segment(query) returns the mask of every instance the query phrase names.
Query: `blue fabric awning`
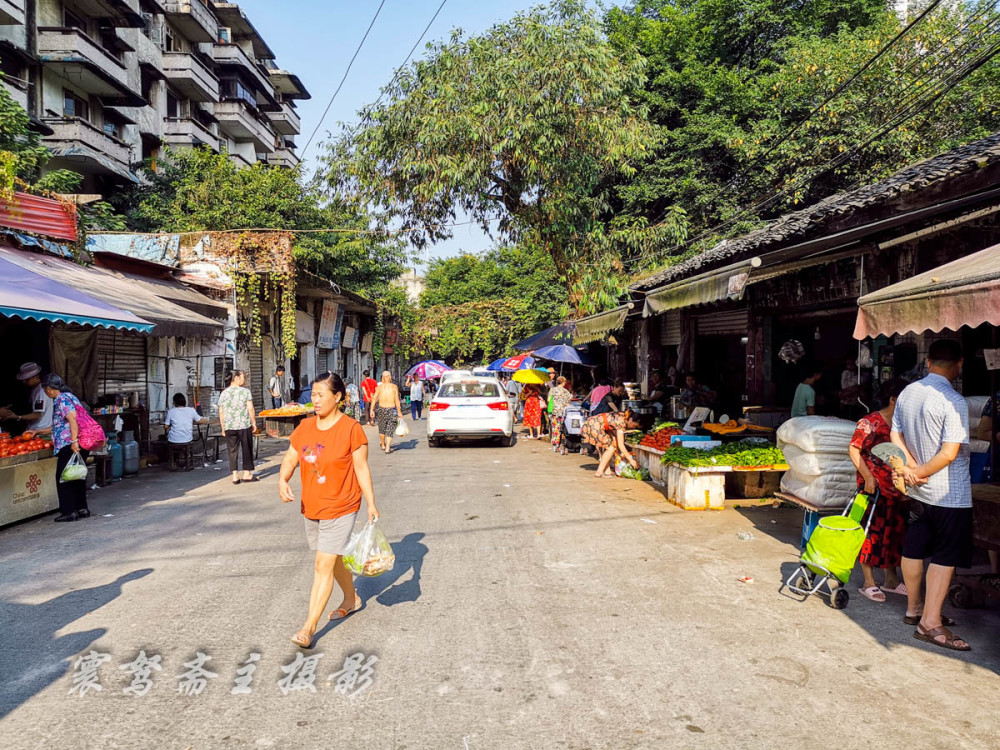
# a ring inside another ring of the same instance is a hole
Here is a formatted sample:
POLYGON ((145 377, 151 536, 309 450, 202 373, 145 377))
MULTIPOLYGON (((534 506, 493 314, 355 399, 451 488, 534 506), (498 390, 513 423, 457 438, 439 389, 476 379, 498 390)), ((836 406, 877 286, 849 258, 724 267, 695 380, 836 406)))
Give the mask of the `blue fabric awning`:
POLYGON ((33 272, 10 259, 5 250, 0 250, 0 316, 30 320, 71 323, 104 328, 117 328, 146 333, 153 331, 153 324, 126 311, 113 306, 69 286, 33 272))

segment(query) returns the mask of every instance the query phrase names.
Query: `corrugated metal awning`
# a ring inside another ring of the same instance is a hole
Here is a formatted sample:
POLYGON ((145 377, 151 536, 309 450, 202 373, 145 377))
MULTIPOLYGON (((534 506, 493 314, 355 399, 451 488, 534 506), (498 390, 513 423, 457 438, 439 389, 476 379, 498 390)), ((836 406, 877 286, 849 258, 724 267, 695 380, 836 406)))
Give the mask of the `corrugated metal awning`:
POLYGON ((634 303, 627 303, 611 310, 582 318, 572 322, 575 328, 573 339, 573 344, 577 346, 599 340, 612 331, 621 329, 630 310, 634 307, 634 303))
POLYGON ((64 240, 76 242, 78 238, 75 208, 70 204, 47 198, 40 197, 16 191, 11 201, 0 198, 0 226, 64 240))
POLYGON ((117 309, 128 311, 143 325, 135 329, 160 337, 214 338, 223 335, 224 327, 222 322, 204 316, 173 303, 151 292, 148 286, 133 281, 115 272, 93 267, 85 267, 73 262, 38 254, 0 249, 0 258, 29 271, 80 291, 117 309), (149 323, 156 325, 150 332, 149 323))
POLYGON ((761 260, 757 257, 688 279, 680 280, 649 292, 646 296, 643 314, 646 318, 666 311, 727 300, 736 300, 742 298, 751 270, 761 265, 761 260))
POLYGON ((859 340, 876 336, 910 332, 957 330, 963 326, 976 327, 984 323, 1000 325, 1000 245, 996 245, 861 297, 854 337, 859 340))

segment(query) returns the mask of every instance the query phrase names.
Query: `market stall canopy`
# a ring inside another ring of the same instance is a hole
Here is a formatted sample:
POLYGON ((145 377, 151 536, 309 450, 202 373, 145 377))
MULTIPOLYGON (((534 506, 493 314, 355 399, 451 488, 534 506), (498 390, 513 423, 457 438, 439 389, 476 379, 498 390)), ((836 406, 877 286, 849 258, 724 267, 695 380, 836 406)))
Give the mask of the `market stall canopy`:
POLYGON ((535 351, 534 355, 539 358, 562 363, 567 363, 585 365, 590 365, 583 358, 579 352, 571 346, 562 344, 542 348, 535 351))
POLYGON ((1000 244, 986 249, 861 297, 854 336, 857 340, 898 333, 948 330, 958 330, 963 326, 976 327, 984 323, 1000 325, 1000 244))
POLYGON ((743 262, 735 264, 687 279, 680 280, 651 291, 646 295, 643 316, 648 317, 671 310, 721 301, 741 299, 752 270, 761 266, 760 258, 755 257, 743 262))
POLYGON ((138 330, 159 337, 215 338, 224 334, 224 324, 169 301, 152 292, 148 285, 139 283, 116 272, 94 267, 85 267, 73 262, 38 254, 1 249, 0 258, 33 274, 70 287, 117 309, 126 310, 144 324, 152 323, 155 327, 150 331, 147 325, 138 330))
POLYGON ((573 344, 575 325, 571 322, 563 322, 542 331, 514 344, 512 349, 523 351, 531 351, 538 348, 558 344, 573 344))
POLYGON ((75 324, 105 328, 117 328, 145 332, 152 331, 153 324, 131 313, 111 305, 74 288, 37 273, 14 262, 8 256, 10 251, 0 248, 0 314, 6 317, 75 324))
POLYGON ((573 345, 580 345, 603 339, 606 335, 623 327, 628 313, 634 307, 634 303, 628 303, 610 310, 572 321, 574 328, 573 345))

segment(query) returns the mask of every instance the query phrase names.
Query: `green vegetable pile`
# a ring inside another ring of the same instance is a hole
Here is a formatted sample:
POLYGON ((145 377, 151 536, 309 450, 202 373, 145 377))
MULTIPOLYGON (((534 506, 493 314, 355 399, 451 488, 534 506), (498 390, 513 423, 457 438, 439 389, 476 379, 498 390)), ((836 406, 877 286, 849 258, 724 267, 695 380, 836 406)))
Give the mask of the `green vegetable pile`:
POLYGON ((646 468, 635 469, 627 465, 622 468, 620 476, 624 478, 632 479, 642 481, 650 480, 650 474, 646 468))
POLYGON ((674 463, 689 467, 738 466, 769 466, 786 463, 781 450, 773 445, 748 440, 744 440, 706 450, 701 450, 676 446, 667 450, 661 458, 662 463, 667 464, 674 463))
POLYGON ((648 434, 653 434, 663 429, 670 428, 680 428, 680 425, 678 423, 670 421, 662 421, 655 424, 650 430, 648 434))

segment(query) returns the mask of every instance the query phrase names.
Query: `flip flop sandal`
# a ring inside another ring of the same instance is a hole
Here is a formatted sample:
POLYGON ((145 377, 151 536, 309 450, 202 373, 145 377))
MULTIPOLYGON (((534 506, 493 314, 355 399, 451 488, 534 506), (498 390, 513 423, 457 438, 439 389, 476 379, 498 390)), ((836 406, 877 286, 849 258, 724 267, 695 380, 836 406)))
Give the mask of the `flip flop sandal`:
MULTIPOLYGON (((905 625, 919 625, 922 616, 922 615, 910 616, 904 616, 903 621, 905 625)), ((942 624, 945 626, 955 626, 959 624, 957 621, 949 617, 942 615, 942 624)))
POLYGON ((956 636, 943 625, 929 630, 924 630, 919 624, 917 629, 914 633, 914 637, 920 640, 948 650, 965 651, 971 651, 971 646, 964 642, 960 637, 956 636), (944 642, 935 640, 940 636, 945 636, 944 642), (966 644, 963 646, 954 645, 960 641, 966 644))
POLYGON ((362 600, 356 594, 356 603, 354 608, 349 610, 345 607, 341 607, 331 612, 329 615, 329 620, 341 620, 360 610, 362 608, 363 604, 362 600))
POLYGON ((859 589, 859 593, 866 598, 877 603, 885 603, 886 599, 885 595, 877 586, 859 589))
POLYGON ((293 644, 305 649, 312 649, 312 637, 307 637, 303 635, 301 631, 297 633, 290 639, 293 644))
POLYGON ((891 594, 897 594, 903 596, 908 596, 908 591, 905 583, 901 583, 896 587, 891 589, 884 586, 880 587, 883 592, 891 594))

